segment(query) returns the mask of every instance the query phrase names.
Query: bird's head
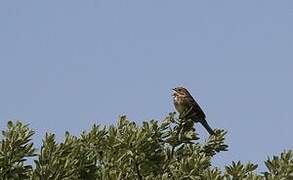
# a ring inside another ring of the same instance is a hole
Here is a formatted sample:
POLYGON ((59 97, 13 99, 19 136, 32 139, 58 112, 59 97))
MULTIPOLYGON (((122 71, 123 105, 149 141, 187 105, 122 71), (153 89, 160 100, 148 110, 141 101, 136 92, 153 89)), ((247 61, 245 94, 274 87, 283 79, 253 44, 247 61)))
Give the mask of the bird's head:
POLYGON ((182 87, 178 87, 171 89, 176 92, 172 95, 177 96, 190 96, 190 94, 186 88, 182 87))

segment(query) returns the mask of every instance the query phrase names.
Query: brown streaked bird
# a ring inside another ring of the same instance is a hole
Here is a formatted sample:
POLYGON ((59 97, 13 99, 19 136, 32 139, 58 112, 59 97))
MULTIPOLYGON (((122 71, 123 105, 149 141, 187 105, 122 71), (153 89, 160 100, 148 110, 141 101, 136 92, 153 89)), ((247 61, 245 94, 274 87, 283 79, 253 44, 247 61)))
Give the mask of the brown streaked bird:
POLYGON ((198 104, 191 95, 186 88, 182 87, 177 87, 173 89, 175 92, 173 95, 174 106, 181 116, 183 114, 181 113, 186 113, 184 116, 185 119, 190 119, 195 122, 200 122, 205 128, 209 133, 211 135, 215 135, 215 133, 212 129, 208 124, 206 120, 206 117, 203 111, 198 104))

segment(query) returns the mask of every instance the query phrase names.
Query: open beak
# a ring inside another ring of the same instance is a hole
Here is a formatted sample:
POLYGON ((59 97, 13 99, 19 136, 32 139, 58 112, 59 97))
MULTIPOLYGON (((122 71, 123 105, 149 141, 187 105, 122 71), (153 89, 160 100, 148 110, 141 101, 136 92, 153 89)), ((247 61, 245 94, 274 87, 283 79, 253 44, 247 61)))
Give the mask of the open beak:
POLYGON ((175 97, 177 93, 177 92, 176 88, 171 89, 176 92, 171 95, 174 97, 175 97))

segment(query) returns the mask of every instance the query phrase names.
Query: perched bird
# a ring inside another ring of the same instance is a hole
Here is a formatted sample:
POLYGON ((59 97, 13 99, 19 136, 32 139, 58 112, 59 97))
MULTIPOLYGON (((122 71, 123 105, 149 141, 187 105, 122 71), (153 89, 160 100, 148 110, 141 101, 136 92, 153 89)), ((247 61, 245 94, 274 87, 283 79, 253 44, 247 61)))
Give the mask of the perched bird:
POLYGON ((194 122, 200 122, 205 128, 209 133, 211 135, 215 135, 215 133, 212 129, 208 124, 206 120, 206 117, 203 111, 198 104, 191 95, 186 88, 182 87, 177 87, 173 89, 175 92, 173 95, 174 106, 179 113, 180 114, 180 118, 185 119, 190 119, 194 122), (184 117, 181 116, 184 115, 184 117))

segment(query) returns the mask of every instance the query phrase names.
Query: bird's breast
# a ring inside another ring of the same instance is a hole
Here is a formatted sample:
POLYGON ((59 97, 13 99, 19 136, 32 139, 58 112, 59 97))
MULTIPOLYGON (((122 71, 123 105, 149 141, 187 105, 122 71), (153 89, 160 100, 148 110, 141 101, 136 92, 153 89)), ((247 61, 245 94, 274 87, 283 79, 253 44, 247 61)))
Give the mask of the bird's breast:
POLYGON ((181 98, 175 96, 173 99, 175 108, 176 108, 176 110, 180 113, 184 112, 185 108, 184 104, 183 103, 181 98))

